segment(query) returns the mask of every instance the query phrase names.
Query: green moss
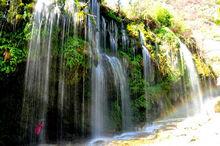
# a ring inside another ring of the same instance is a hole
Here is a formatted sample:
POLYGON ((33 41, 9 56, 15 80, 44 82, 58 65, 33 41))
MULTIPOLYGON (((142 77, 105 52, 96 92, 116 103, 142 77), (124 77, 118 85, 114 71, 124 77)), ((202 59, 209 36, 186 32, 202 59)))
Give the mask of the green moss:
POLYGON ((117 15, 115 11, 114 13, 114 11, 110 9, 107 13, 107 16, 116 21, 116 22, 120 22, 121 23, 122 22, 122 18, 117 15))

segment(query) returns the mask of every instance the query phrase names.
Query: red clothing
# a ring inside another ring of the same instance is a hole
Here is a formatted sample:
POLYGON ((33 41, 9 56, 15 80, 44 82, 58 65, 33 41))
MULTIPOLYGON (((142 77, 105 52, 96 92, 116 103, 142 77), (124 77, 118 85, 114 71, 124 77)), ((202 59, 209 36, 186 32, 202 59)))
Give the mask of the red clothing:
POLYGON ((41 132, 44 127, 44 123, 42 122, 38 122, 40 123, 36 124, 35 129, 34 131, 37 136, 40 135, 41 132))

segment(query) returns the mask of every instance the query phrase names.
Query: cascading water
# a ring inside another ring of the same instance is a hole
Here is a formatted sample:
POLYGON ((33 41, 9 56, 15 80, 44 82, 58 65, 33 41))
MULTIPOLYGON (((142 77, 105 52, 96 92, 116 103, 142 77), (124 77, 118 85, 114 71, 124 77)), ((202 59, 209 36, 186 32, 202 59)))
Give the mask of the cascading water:
MULTIPOLYGON (((139 31, 139 37, 142 49, 143 62, 144 68, 144 73, 145 87, 146 88, 147 87, 147 83, 151 83, 151 82, 153 79, 153 73, 151 61, 150 54, 148 50, 145 46, 145 38, 142 32, 139 31)), ((147 102, 148 100, 149 102, 149 98, 147 96, 147 92, 145 88, 145 98, 147 102)), ((146 118, 148 119, 150 115, 151 114, 146 111, 146 118)))
POLYGON ((113 73, 114 77, 114 81, 116 88, 120 90, 121 101, 122 109, 122 129, 125 131, 130 130, 132 126, 132 124, 131 119, 132 115, 130 107, 131 107, 130 103, 129 90, 126 73, 122 66, 120 60, 115 57, 108 57, 107 55, 108 61, 111 65, 111 66, 113 73))
POLYGON ((102 31, 102 39, 103 37, 102 44, 103 48, 106 49, 107 48, 106 44, 107 46, 106 42, 107 34, 107 26, 106 21, 104 17, 102 17, 102 21, 101 25, 102 31))
MULTIPOLYGON (((100 11, 100 6, 98 0, 93 0, 86 3, 81 3, 81 1, 67 0, 62 1, 58 0, 37 0, 33 20, 33 24, 25 77, 25 87, 22 114, 22 126, 27 144, 49 144, 50 142, 64 144, 68 141, 83 140, 92 134, 92 138, 98 138, 104 136, 111 136, 117 132, 126 132, 131 130, 133 126, 132 118, 136 122, 146 122, 145 115, 141 114, 134 118, 132 112, 129 85, 131 85, 132 102, 134 113, 144 113, 145 106, 149 104, 147 114, 153 118, 152 113, 160 112, 164 109, 172 108, 174 103, 179 103, 179 98, 185 96, 180 94, 189 88, 187 83, 188 79, 181 84, 183 77, 182 71, 174 83, 172 79, 170 80, 172 69, 179 69, 178 51, 170 49, 165 50, 166 54, 159 54, 164 52, 160 51, 156 52, 155 49, 149 50, 156 53, 151 55, 158 56, 167 61, 168 66, 170 70, 162 72, 160 66, 157 66, 156 79, 154 82, 154 62, 151 62, 151 57, 142 32, 140 35, 143 63, 143 68, 140 49, 138 44, 136 38, 130 38, 130 30, 128 36, 126 28, 123 23, 117 22, 105 13, 101 16, 100 11), (144 92, 139 88, 143 88, 143 78, 143 73, 146 86, 145 95, 147 102, 153 102, 145 105, 144 92), (39 137, 35 129, 40 122, 42 130, 39 135, 39 137), (159 92, 154 99, 147 96, 153 96, 155 91, 159 92), (183 85, 184 91, 177 90, 183 85), (135 48, 132 55, 130 48, 135 48), (133 79, 137 80, 139 82, 133 82, 133 79), (180 93, 172 93, 175 90, 180 93), (166 99, 168 103, 163 104, 166 99), (161 96, 168 96, 162 99, 161 96), (176 85, 180 87, 172 88, 176 85), (166 72, 161 76, 159 74, 166 72), (169 89, 163 89, 169 87, 169 89)), ((179 58, 184 62, 189 80, 192 99, 191 106, 189 103, 186 108, 196 111, 192 114, 201 112, 203 101, 198 77, 192 57, 192 55, 185 45, 180 42, 180 51, 182 58, 179 58)), ((118 139, 124 138, 127 139, 126 134, 132 136, 133 132, 120 135, 118 139)), ((153 127, 145 131, 147 135, 157 129, 153 127)), ((156 65, 161 65, 158 58, 157 63, 156 65)))
POLYGON ((79 16, 75 1, 67 0, 62 4, 55 0, 46 1, 38 0, 35 7, 34 18, 28 57, 26 70, 25 83, 25 95, 23 103, 23 111, 22 116, 23 126, 26 132, 25 135, 28 135, 30 142, 45 143, 45 137, 48 127, 50 128, 50 133, 56 131, 60 141, 63 141, 63 120, 72 105, 68 105, 70 99, 75 98, 73 106, 74 110, 74 128, 76 128, 81 124, 84 128, 85 114, 80 121, 77 112, 80 107, 82 111, 85 111, 84 101, 85 103, 84 95, 81 104, 79 104, 78 95, 78 85, 67 85, 67 72, 71 73, 78 77, 78 72, 73 72, 65 68, 66 60, 64 52, 64 45, 69 38, 78 36, 82 28, 83 17, 79 16), (41 132, 39 140, 36 140, 36 134, 34 133, 34 129, 39 122, 43 122, 43 131, 41 132), (52 119, 46 116, 51 116, 54 114, 59 114, 58 118, 48 122, 47 119, 52 119), (58 56, 52 55, 60 49, 58 56), (59 68, 58 72, 54 71, 53 68, 59 68), (61 9, 66 12, 65 14, 61 14, 61 9), (58 28, 61 26, 60 35, 58 28), (56 122, 61 123, 55 126, 56 122), (58 86, 58 91, 56 91, 56 86, 58 86), (49 107, 51 111, 47 111, 49 107), (74 90, 73 95, 71 90, 74 90), (56 79, 58 84, 55 83, 56 79), (57 41, 59 38, 61 41, 57 41))
MULTIPOLYGON (((64 122, 69 115, 69 112, 72 108, 74 117, 73 121, 75 129, 79 129, 79 124, 84 132, 85 128, 85 120, 86 112, 84 84, 86 79, 83 77, 83 84, 82 99, 79 99, 78 83, 71 85, 66 79, 71 71, 75 78, 79 78, 79 74, 77 71, 73 72, 66 68, 67 58, 66 59, 65 49, 68 39, 83 34, 78 34, 83 28, 81 22, 83 21, 79 18, 75 1, 67 0, 61 5, 55 0, 44 2, 42 0, 38 0, 36 6, 32 31, 32 38, 30 43, 30 47, 27 64, 25 84, 25 95, 23 105, 23 119, 26 132, 28 129, 27 135, 31 134, 30 142, 46 143, 46 135, 52 131, 48 132, 47 133, 48 125, 54 124, 53 121, 47 121, 47 119, 51 119, 51 114, 58 114, 57 120, 58 124, 51 128, 56 128, 58 133, 59 141, 63 141, 65 128, 66 124, 64 122), (36 136, 34 132, 34 129, 37 123, 42 121, 45 126, 43 129, 40 140, 35 140, 36 136), (56 48, 59 49, 60 54, 55 58, 53 54, 56 48), (78 113, 79 109, 83 112, 80 119, 78 113), (61 42, 53 42, 61 38, 61 42), (58 72, 54 71, 55 67, 59 69, 58 72), (60 9, 66 12, 61 14, 60 9), (61 25, 62 29, 58 31, 58 29, 61 25), (56 91, 56 85, 58 90, 56 91)), ((106 63, 111 65, 115 86, 113 90, 120 90, 122 118, 122 129, 125 131, 129 130, 131 126, 131 116, 129 90, 124 69, 120 61, 115 57, 110 57, 106 60, 105 48, 107 49, 107 42, 113 55, 117 52, 118 42, 118 29, 116 23, 112 21, 107 23, 104 17, 100 21, 100 8, 99 4, 96 0, 89 2, 91 15, 87 15, 87 27, 85 29, 85 35, 90 45, 91 69, 91 81, 92 85, 91 90, 92 99, 91 104, 92 109, 91 116, 91 126, 93 136, 97 137, 101 136, 105 133, 108 126, 109 118, 108 114, 109 110, 108 100, 107 81, 111 80, 107 70, 106 63), (100 41, 101 34, 105 41, 100 41), (107 40, 107 33, 109 36, 109 40, 107 40)))
POLYGON ((106 86, 105 79, 105 74, 102 60, 102 56, 100 52, 100 8, 98 2, 95 0, 90 2, 90 7, 91 11, 94 16, 93 18, 92 16, 88 18, 88 40, 91 44, 90 48, 92 61, 92 89, 92 108, 91 117, 92 134, 94 137, 98 137, 102 135, 105 130, 104 126, 106 122, 105 118, 107 114, 106 110, 103 109, 107 108, 107 100, 105 100, 106 96, 106 89, 105 84, 106 86), (93 20, 95 21, 95 25, 93 24, 93 20))
MULTIPOLYGON (((67 82, 69 81, 65 81, 65 94, 64 98, 62 98, 62 96, 58 97, 62 102, 60 103, 64 103, 66 107, 65 106, 66 111, 62 111, 63 110, 64 110, 64 107, 61 108, 61 114, 62 113, 66 113, 66 115, 63 115, 64 116, 68 117, 67 111, 73 110, 72 115, 73 113, 74 121, 74 129, 78 129, 81 125, 81 131, 84 135, 85 112, 86 113, 85 109, 85 105, 84 88, 84 81, 81 83, 83 84, 82 89, 82 100, 78 98, 81 97, 79 94, 79 84, 80 83, 76 82, 73 84, 67 82), (80 118, 80 115, 77 113, 80 111, 84 111, 80 118), (72 105, 67 106, 69 105, 67 104, 72 103, 72 105), (71 102, 74 101, 73 103, 71 102)), ((71 0, 65 0, 64 7, 64 9, 67 14, 68 15, 64 15, 62 22, 63 28, 62 32, 64 33, 64 37, 62 41, 67 42, 69 38, 76 38, 83 34, 80 34, 81 30, 84 30, 83 25, 84 17, 80 15, 79 14, 78 8, 76 2, 71 0)), ((63 77, 64 81, 69 75, 67 74, 71 73, 72 78, 78 78, 81 73, 76 70, 68 69, 63 68, 64 72, 63 77)), ((60 62, 63 62, 63 64, 59 64, 62 72, 62 67, 68 62, 67 58, 65 58, 65 54, 63 54, 64 56, 61 60, 60 62)), ((68 51, 67 48, 66 50, 62 50, 61 52, 65 52, 68 51)), ((61 132, 65 129, 62 129, 63 125, 61 128, 61 132)), ((61 121, 63 121, 62 116, 62 115, 61 116, 61 121)), ((61 122, 61 126, 64 123, 61 122)), ((64 48, 67 46, 63 47, 65 46, 61 47, 64 48)), ((83 71, 82 75, 85 72, 83 71)), ((62 84, 62 80, 60 80, 61 82, 62 84)), ((61 138, 62 136, 62 132, 61 134, 61 138)))
MULTIPOLYGON (((47 126, 46 115, 48 106, 49 96, 49 80, 50 76, 51 54, 51 49, 53 46, 52 42, 52 38, 53 28, 58 25, 59 16, 60 12, 58 8, 54 3, 56 1, 48 0, 49 1, 38 0, 36 4, 34 15, 34 19, 32 31, 28 57, 27 62, 25 78, 25 95, 23 103, 23 116, 26 128, 31 130, 31 141, 34 141, 34 127, 36 123, 40 122, 40 121, 44 123, 44 126, 47 126)), ((45 137, 46 129, 45 127, 39 140, 41 142, 45 142, 45 137)))
POLYGON ((107 121, 105 117, 107 117, 107 101, 106 96, 107 98, 106 91, 106 82, 105 80, 106 78, 103 66, 100 64, 98 64, 97 67, 92 68, 92 85, 93 83, 92 90, 92 129, 93 135, 96 137, 102 136, 104 133, 105 129, 105 125, 107 125, 107 121))
POLYGON ((126 31, 124 27, 124 26, 123 22, 121 28, 122 26, 121 34, 122 32, 122 39, 121 37, 122 41, 121 39, 122 43, 122 49, 125 50, 126 50, 129 44, 129 39, 127 35, 126 31))
POLYGON ((92 60, 92 114, 91 112, 92 118, 92 131, 93 137, 99 137, 104 135, 108 126, 109 119, 107 118, 109 109, 108 108, 108 104, 109 104, 107 99, 108 95, 107 90, 108 87, 107 82, 110 78, 108 77, 112 76, 109 74, 105 65, 106 63, 110 63, 112 71, 114 75, 113 76, 115 83, 115 87, 120 90, 120 94, 122 109, 121 107, 122 113, 122 123, 124 131, 128 130, 131 126, 131 113, 129 91, 128 84, 127 84, 125 72, 119 60, 115 57, 109 57, 104 53, 107 46, 107 41, 109 41, 109 49, 113 54, 117 53, 118 43, 118 29, 116 24, 112 21, 107 24, 103 16, 100 21, 100 9, 99 3, 95 0, 96 1, 91 1, 90 5, 92 14, 94 17, 89 16, 88 23, 88 39, 90 43, 91 47, 90 52, 92 60), (92 19, 95 20, 95 25, 92 23, 92 19), (107 40, 107 33, 109 36, 109 40, 107 40), (100 41, 100 37, 102 37, 102 41, 100 41), (108 58, 107 60, 104 58, 108 58))
POLYGON ((203 99, 200 84, 198 76, 193 59, 193 57, 191 53, 186 46, 186 45, 181 42, 180 43, 180 53, 185 64, 189 79, 191 91, 191 94, 192 104, 188 105, 192 112, 189 112, 188 115, 200 113, 202 109, 203 105, 203 99))
POLYGON ((148 81, 148 83, 152 81, 152 77, 153 73, 151 61, 150 54, 148 50, 145 46, 145 41, 144 36, 142 32, 139 32, 139 35, 142 48, 143 63, 144 65, 144 77, 146 84, 148 81))
POLYGON ((108 31, 110 38, 110 48, 115 54, 117 52, 118 44, 118 28, 115 22, 113 21, 111 21, 109 26, 108 27, 108 31))

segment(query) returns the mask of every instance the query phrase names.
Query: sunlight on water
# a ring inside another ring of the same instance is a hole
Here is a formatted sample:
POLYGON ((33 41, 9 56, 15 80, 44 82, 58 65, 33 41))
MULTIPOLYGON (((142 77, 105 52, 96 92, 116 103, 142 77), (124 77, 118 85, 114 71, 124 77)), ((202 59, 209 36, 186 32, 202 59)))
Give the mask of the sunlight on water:
POLYGON ((56 1, 54 0, 38 0, 35 7, 35 10, 36 12, 40 12, 45 8, 43 7, 47 7, 51 5, 56 1))

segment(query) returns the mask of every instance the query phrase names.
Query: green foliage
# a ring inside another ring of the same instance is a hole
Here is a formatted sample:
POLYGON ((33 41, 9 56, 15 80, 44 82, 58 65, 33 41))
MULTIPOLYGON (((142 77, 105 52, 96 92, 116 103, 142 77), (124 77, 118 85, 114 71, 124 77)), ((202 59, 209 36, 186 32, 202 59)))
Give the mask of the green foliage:
POLYGON ((147 29, 144 28, 146 27, 145 24, 143 22, 139 23, 135 22, 132 22, 127 25, 127 30, 130 36, 135 38, 139 38, 139 31, 143 33, 145 37, 146 40, 154 42, 155 40, 156 42, 154 35, 155 35, 151 30, 147 29))
POLYGON ((130 36, 138 38, 139 36, 139 31, 142 31, 140 32, 145 33, 146 32, 144 27, 145 27, 144 23, 139 23, 133 22, 127 25, 127 29, 129 33, 130 36))
POLYGON ((33 10, 34 8, 33 9, 34 5, 34 2, 30 3, 29 3, 24 6, 24 9, 23 18, 25 21, 29 21, 31 19, 33 10))
POLYGON ((214 22, 218 25, 220 25, 220 0, 216 0, 217 10, 216 11, 216 15, 214 19, 214 22))
POLYGON ((14 47, 15 46, 11 46, 11 44, 6 44, 8 45, 4 45, 0 46, 0 54, 5 54, 4 53, 7 49, 8 51, 10 55, 10 56, 9 60, 5 60, 3 56, 3 55, 0 58, 0 72, 7 73, 7 74, 15 71, 18 64, 22 62, 26 56, 26 54, 22 49, 14 47))
POLYGON ((31 39, 31 35, 32 31, 31 30, 32 24, 29 22, 28 24, 27 22, 23 30, 24 34, 25 41, 26 39, 27 41, 31 39))
POLYGON ((132 101, 132 105, 131 105, 133 112, 135 116, 135 119, 134 117, 133 121, 138 122, 145 122, 146 120, 145 121, 146 117, 146 107, 149 107, 146 100, 144 93, 143 95, 137 98, 136 98, 132 101))
POLYGON ((19 1, 11 1, 9 10, 8 11, 7 21, 11 23, 11 24, 15 24, 19 22, 20 20, 21 22, 22 16, 22 11, 24 7, 24 2, 23 4, 21 0, 17 0, 19 1))
POLYGON ((166 27, 162 27, 160 28, 155 30, 155 32, 159 38, 163 41, 166 41, 171 47, 176 48, 177 48, 179 44, 177 36, 168 28, 166 27))
POLYGON ((171 27, 171 26, 173 22, 173 15, 166 9, 160 6, 158 6, 155 11, 155 17, 157 21, 162 25, 160 26, 170 27, 171 27))
POLYGON ((111 115, 113 123, 112 124, 114 125, 112 125, 115 129, 119 130, 117 129, 121 129, 119 128, 122 127, 122 117, 121 108, 117 101, 114 102, 110 105, 112 106, 111 109, 112 107, 111 114, 111 115))
POLYGON ((122 22, 122 18, 117 15, 115 11, 114 13, 114 11, 110 9, 107 13, 107 16, 116 21, 117 22, 122 22))
MULTIPOLYGON (((183 20, 184 19, 182 19, 178 17, 174 17, 172 23, 172 24, 170 28, 177 36, 184 35, 188 34, 186 32, 188 31, 189 33, 189 30, 186 26, 183 20)), ((189 36, 184 36, 187 37, 189 36)))
POLYGON ((0 72, 3 73, 7 73, 5 74, 11 73, 15 71, 18 64, 24 61, 25 61, 27 53, 27 43, 24 37, 23 38, 24 34, 25 33, 17 31, 13 32, 3 32, 2 30, 1 34, 2 36, 0 39, 0 72), (4 58, 4 53, 7 51, 10 57, 6 60, 4 58))
POLYGON ((7 0, 1 0, 0 5, 0 19, 6 19, 7 21, 7 23, 9 23, 15 26, 24 20, 27 21, 31 18, 34 4, 35 3, 31 1, 33 0, 29 0, 25 2, 22 2, 22 0, 10 1, 10 5, 9 6, 7 0))
POLYGON ((216 24, 219 25, 220 25, 220 8, 217 8, 216 16, 215 21, 216 24))
POLYGON ((141 55, 137 55, 134 57, 130 56, 130 53, 129 55, 124 52, 120 52, 123 58, 127 58, 125 59, 128 60, 129 64, 129 85, 132 95, 130 96, 140 96, 144 94, 144 88, 145 84, 144 82, 142 70, 143 68, 142 57, 141 55))
POLYGON ((146 102, 144 94, 145 94, 145 83, 143 75, 143 67, 142 56, 140 55, 136 55, 134 58, 132 55, 132 50, 130 47, 127 52, 125 52, 121 51, 120 53, 121 57, 127 60, 129 64, 128 68, 129 72, 129 79, 130 95, 132 98, 132 106, 133 114, 137 116, 132 120, 141 122, 140 121, 144 122, 145 120, 146 102))
POLYGON ((77 37, 70 37, 64 45, 64 49, 63 47, 64 53, 64 57, 66 61, 65 63, 65 67, 69 69, 75 69, 79 67, 80 66, 84 66, 85 68, 86 63, 84 58, 85 46, 85 41, 77 37))
POLYGON ((160 99, 162 95, 166 95, 167 90, 168 92, 169 87, 170 86, 164 83, 160 83, 152 86, 148 86, 146 89, 147 93, 147 97, 152 100, 150 101, 153 102, 160 100, 160 99))
POLYGON ((9 5, 8 6, 7 0, 1 0, 0 3, 0 23, 3 24, 1 29, 0 36, 1 36, 0 41, 0 72, 5 74, 12 73, 16 70, 17 65, 22 62, 25 61, 26 57, 27 45, 27 41, 30 36, 26 36, 27 33, 30 33, 28 29, 24 30, 24 27, 29 20, 31 18, 32 14, 33 5, 32 0, 30 0, 23 2, 20 0, 14 1, 10 1, 9 5), (6 60, 4 56, 6 52, 8 57, 6 60))
POLYGON ((179 57, 179 43, 178 38, 169 28, 165 27, 162 27, 154 31, 160 40, 160 44, 157 53, 152 55, 152 59, 158 64, 158 68, 160 72, 164 77, 168 77, 170 81, 175 82, 180 78, 183 74, 180 69, 181 65, 180 67, 181 63, 179 57))
POLYGON ((209 66, 203 61, 205 60, 203 60, 197 55, 192 56, 194 57, 195 64, 199 75, 203 76, 201 77, 206 77, 213 76, 213 75, 212 71, 211 71, 209 66))
POLYGON ((6 12, 7 6, 7 0, 1 0, 0 3, 0 11, 1 9, 0 14, 0 18, 3 18, 4 12, 5 10, 6 12))
POLYGON ((133 94, 140 95, 144 94, 144 89, 145 85, 143 77, 142 70, 143 67, 141 66, 142 64, 141 60, 142 61, 141 59, 140 61, 141 57, 139 56, 138 56, 134 58, 135 59, 131 61, 131 69, 130 67, 131 74, 130 85, 131 91, 133 94))

